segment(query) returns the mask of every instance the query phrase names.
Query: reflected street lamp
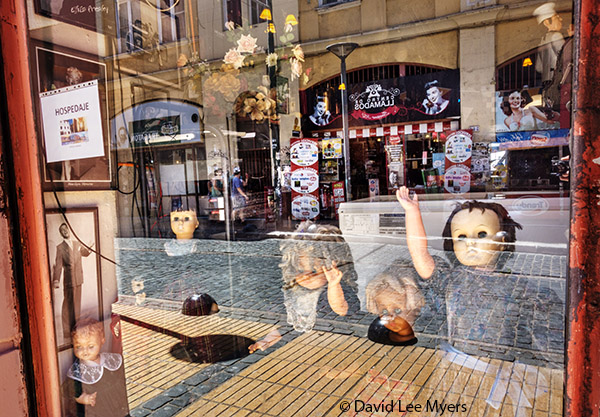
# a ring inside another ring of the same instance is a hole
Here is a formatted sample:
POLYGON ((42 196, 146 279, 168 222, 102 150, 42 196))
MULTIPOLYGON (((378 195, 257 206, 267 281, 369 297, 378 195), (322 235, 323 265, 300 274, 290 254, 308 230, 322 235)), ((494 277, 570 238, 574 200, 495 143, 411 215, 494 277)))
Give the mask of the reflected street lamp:
MULTIPOLYGON (((276 221, 281 219, 282 202, 281 185, 279 180, 280 162, 280 147, 279 126, 269 121, 271 134, 272 181, 274 192, 274 201, 276 221)), ((267 22, 267 31, 268 45, 267 54, 269 55, 275 52, 275 44, 274 35, 276 31, 272 15, 272 0, 267 0, 264 2, 258 1, 265 6, 259 17, 267 22)), ((277 81, 276 66, 267 66, 267 73, 269 80, 270 94, 276 89, 277 81)), ((288 15, 286 22, 291 18, 288 15)))
POLYGON ((346 192, 347 196, 347 201, 351 201, 351 181, 349 141, 348 109, 346 83, 346 65, 345 60, 359 45, 355 43, 336 43, 326 47, 327 50, 337 56, 341 61, 341 83, 339 89, 341 90, 342 100, 342 113, 344 153, 345 179, 346 192))

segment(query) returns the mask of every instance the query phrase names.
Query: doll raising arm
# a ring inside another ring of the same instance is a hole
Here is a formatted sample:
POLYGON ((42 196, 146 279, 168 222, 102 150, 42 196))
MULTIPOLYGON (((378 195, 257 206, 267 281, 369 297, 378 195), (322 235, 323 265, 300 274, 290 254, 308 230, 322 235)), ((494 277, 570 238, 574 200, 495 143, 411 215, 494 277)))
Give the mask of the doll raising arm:
POLYGON ((332 267, 329 269, 322 267, 323 272, 328 282, 327 293, 328 301, 331 308, 335 313, 341 316, 345 316, 348 312, 348 304, 345 298, 343 290, 341 286, 341 279, 344 273, 338 269, 335 261, 332 261, 332 267))
POLYGON ((434 271, 435 267, 434 261, 427 249, 427 238, 420 211, 418 199, 416 194, 411 198, 407 187, 403 186, 397 190, 396 195, 399 202, 405 211, 406 215, 405 221, 406 225, 406 236, 408 248, 415 268, 420 277, 424 279, 430 278, 434 271))

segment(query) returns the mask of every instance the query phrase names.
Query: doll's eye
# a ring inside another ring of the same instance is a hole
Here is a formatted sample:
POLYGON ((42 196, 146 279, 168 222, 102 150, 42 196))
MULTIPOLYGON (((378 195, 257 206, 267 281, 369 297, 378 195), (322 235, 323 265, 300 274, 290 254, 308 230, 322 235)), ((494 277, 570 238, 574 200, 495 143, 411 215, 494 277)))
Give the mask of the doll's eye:
POLYGON ((174 217, 174 221, 179 221, 179 217, 174 217))
POLYGON ((482 231, 478 233, 478 238, 482 239, 487 237, 487 232, 483 231, 482 231))
POLYGON ((184 221, 188 221, 191 219, 189 217, 185 217, 184 220, 184 221))
POLYGON ((382 310, 381 315, 384 316, 388 316, 389 314, 388 310, 387 309, 383 309, 385 310, 382 310))
POLYGON ((465 234, 461 234, 458 236, 458 240, 464 240, 466 239, 466 235, 465 234))
POLYGON ((401 314, 402 313, 402 309, 398 308, 394 310, 394 314, 397 315, 401 314))

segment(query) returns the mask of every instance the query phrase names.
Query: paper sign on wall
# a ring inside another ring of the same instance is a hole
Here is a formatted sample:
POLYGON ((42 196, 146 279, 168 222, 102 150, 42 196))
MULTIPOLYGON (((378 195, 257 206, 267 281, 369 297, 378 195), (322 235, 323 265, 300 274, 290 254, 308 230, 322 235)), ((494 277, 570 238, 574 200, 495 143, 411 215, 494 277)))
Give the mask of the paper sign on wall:
POLYGON ((53 90, 40 95, 47 163, 95 157, 100 157, 105 155, 100 104, 97 80, 53 90))
POLYGON ((327 159, 331 159, 335 158, 338 159, 342 157, 342 141, 339 137, 334 139, 326 139, 322 140, 322 150, 323 158, 327 159))

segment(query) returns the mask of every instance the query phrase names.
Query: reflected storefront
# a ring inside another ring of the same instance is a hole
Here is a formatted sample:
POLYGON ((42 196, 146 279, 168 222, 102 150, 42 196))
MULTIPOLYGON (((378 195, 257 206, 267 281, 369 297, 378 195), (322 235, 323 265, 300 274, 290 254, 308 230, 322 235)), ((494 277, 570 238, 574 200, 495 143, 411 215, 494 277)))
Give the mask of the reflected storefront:
POLYGON ((84 2, 23 0, 29 42, 30 116, 36 150, 33 195, 44 254, 38 279, 24 286, 28 304, 40 299, 43 320, 26 326, 31 335, 44 334, 40 349, 46 371, 41 379, 34 363, 31 372, 44 398, 29 405, 41 415, 315 415, 443 415, 581 415, 568 409, 574 398, 567 384, 566 362, 576 360, 568 350, 573 291, 572 224, 577 215, 574 160, 581 161, 575 108, 576 44, 582 40, 578 5, 568 1, 431 1, 424 5, 404 1, 249 1, 137 0, 84 2), (328 48, 343 41, 359 45, 341 62, 328 48))

